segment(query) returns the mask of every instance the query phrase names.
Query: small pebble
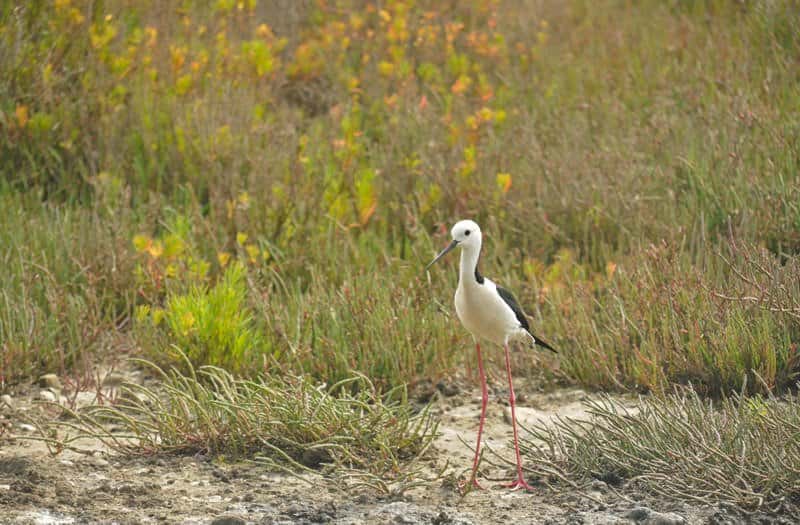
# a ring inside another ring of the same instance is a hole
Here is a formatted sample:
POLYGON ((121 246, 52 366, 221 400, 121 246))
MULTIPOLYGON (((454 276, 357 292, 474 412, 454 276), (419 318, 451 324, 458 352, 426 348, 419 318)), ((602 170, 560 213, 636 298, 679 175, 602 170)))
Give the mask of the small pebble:
POLYGON ((117 387, 121 385, 125 381, 125 377, 119 373, 114 372, 107 375, 103 380, 103 386, 110 387, 117 387))
POLYGON ((587 493, 587 496, 591 499, 595 501, 603 501, 604 496, 602 492, 596 490, 592 490, 587 493))
POLYGON ((627 512, 624 516, 627 518, 636 522, 639 522, 644 520, 650 516, 652 512, 650 508, 644 507, 637 507, 627 512))
POLYGON ((93 457, 95 456, 88 458, 88 463, 96 467, 107 467, 111 464, 105 459, 100 457, 93 457))
POLYGON ((62 387, 59 377, 56 374, 51 373, 45 374, 39 377, 38 384, 41 388, 51 388, 60 391, 62 387))
POLYGON ((43 388, 38 392, 37 399, 47 402, 55 403, 58 399, 58 395, 49 388, 43 388))
POLYGON ((216 518, 212 520, 211 525, 246 525, 246 521, 241 518, 234 516, 227 516, 223 515, 216 518))
POLYGON ((11 396, 7 394, 3 394, 5 395, 0 396, 0 406, 5 405, 9 407, 13 407, 13 400, 11 396))
POLYGON ((686 523, 685 518, 675 513, 669 513, 651 512, 645 521, 644 519, 643 525, 682 525, 686 523))
POLYGON ((446 397, 451 397, 456 395, 460 393, 461 391, 458 385, 454 383, 446 383, 443 381, 439 381, 436 385, 436 389, 440 392, 446 397))
POLYGON ((605 492, 609 489, 607 483, 601 480, 593 480, 591 484, 591 488, 597 491, 601 492, 605 492))

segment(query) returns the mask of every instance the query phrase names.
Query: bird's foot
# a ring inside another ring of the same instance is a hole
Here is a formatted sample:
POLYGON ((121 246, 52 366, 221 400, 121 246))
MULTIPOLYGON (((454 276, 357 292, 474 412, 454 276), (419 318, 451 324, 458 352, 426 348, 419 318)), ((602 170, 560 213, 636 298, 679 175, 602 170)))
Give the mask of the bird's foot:
POLYGON ((528 491, 534 491, 535 489, 530 485, 520 476, 516 480, 510 483, 502 486, 510 489, 514 491, 521 489, 528 491))

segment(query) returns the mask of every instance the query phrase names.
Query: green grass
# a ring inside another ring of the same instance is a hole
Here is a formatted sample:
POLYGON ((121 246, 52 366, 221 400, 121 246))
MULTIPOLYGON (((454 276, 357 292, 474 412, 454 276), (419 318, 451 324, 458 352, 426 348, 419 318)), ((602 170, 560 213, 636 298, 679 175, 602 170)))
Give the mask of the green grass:
POLYGON ((287 12, 266 1, 230 8, 222 3, 188 2, 177 10, 152 2, 39 2, 0 7, 0 207, 0 256, 8 269, 1 277, 0 360, 4 385, 47 371, 67 372, 131 339, 144 355, 166 366, 182 364, 169 349, 176 343, 198 365, 213 363, 241 373, 309 373, 318 380, 335 381, 361 370, 383 388, 452 372, 468 342, 450 307, 455 276, 452 266, 423 277, 421 270, 456 219, 474 217, 486 233, 484 271, 515 291, 542 334, 563 350, 560 368, 548 371, 551 377, 596 388, 662 391, 689 380, 706 394, 738 390, 748 374, 765 380, 747 383, 756 390, 791 386, 798 371, 797 261, 800 250, 800 86, 797 64, 800 15, 794 3, 672 2, 540 2, 476 0, 443 8, 438 1, 373 3, 369 1, 301 2, 287 12), (233 263, 244 269, 231 302, 221 296, 233 263), (200 326, 180 327, 191 315, 200 326))
POLYGON ((124 330, 133 302, 133 261, 129 256, 129 231, 125 229, 125 220, 103 221, 91 211, 78 208, 54 206, 39 202, 36 195, 4 195, 0 196, 0 262, 5 270, 0 273, 0 385, 3 389, 18 380, 44 372, 68 373, 74 370, 83 370, 113 346, 125 343, 118 330, 124 330))
POLYGON ((761 510, 792 512, 799 499, 800 453, 797 438, 800 422, 800 401, 794 393, 785 398, 734 395, 715 403, 705 400, 690 388, 661 397, 642 398, 634 410, 623 409, 609 397, 587 402, 589 420, 559 420, 552 426, 534 428, 529 436, 521 442, 521 448, 527 457, 526 468, 546 480, 574 482, 589 479, 601 479, 615 485, 628 484, 674 500, 698 502, 705 505, 729 504, 748 511, 761 510))
POLYGON ((713 395, 742 389, 743 379, 750 378, 749 385, 754 391, 779 390, 794 387, 800 370, 798 310, 800 267, 796 258, 781 264, 770 252, 730 245, 726 254, 708 253, 701 267, 695 266, 679 245, 665 243, 650 248, 635 258, 635 264, 621 262, 610 279, 591 285, 579 280, 555 293, 562 310, 545 316, 554 333, 569 334, 569 357, 562 362, 562 370, 568 378, 607 389, 626 389, 644 391, 668 391, 671 384, 693 383, 699 392, 713 395), (754 381, 755 377, 766 378, 762 381, 754 381))
POLYGON ((314 384, 304 377, 262 377, 251 380, 239 379, 222 369, 208 366, 195 370, 186 359, 186 374, 171 369, 168 373, 148 362, 141 363, 157 373, 161 381, 157 390, 133 384, 122 384, 119 400, 111 406, 92 406, 79 412, 70 412, 71 418, 52 427, 63 430, 63 439, 45 439, 56 450, 74 446, 85 438, 98 438, 112 450, 128 455, 171 454, 202 454, 230 459, 251 458, 273 468, 340 473, 357 482, 385 492, 401 492, 420 480, 417 462, 428 451, 436 434, 437 425, 426 409, 416 413, 408 403, 404 387, 381 394, 365 376, 355 376, 326 387, 314 384))

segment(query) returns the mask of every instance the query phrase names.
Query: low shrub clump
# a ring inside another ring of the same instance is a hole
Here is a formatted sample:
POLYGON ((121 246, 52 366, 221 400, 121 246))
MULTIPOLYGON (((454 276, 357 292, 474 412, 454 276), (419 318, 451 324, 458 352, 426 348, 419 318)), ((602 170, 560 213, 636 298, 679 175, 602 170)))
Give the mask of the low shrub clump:
POLYGON ((690 387, 665 396, 642 397, 634 409, 625 409, 608 397, 586 402, 590 418, 584 421, 560 418, 553 425, 534 427, 520 445, 528 457, 527 468, 544 479, 601 479, 613 484, 632 483, 664 497, 707 504, 727 503, 748 510, 762 509, 774 511, 796 509, 800 501, 800 443, 797 438, 800 427, 800 398, 794 393, 783 398, 734 395, 715 402, 703 399, 690 387))
POLYGON ((389 491, 386 480, 412 481, 405 477, 432 444, 437 426, 427 411, 415 412, 400 387, 381 395, 365 376, 356 376, 329 386, 317 385, 303 377, 240 379, 219 368, 207 366, 196 370, 186 361, 186 374, 173 368, 168 373, 149 363, 142 363, 154 370, 163 381, 156 390, 126 383, 121 389, 118 402, 110 406, 93 406, 71 414, 75 420, 57 424, 69 431, 70 438, 55 444, 63 448, 87 437, 99 438, 114 451, 125 454, 199 454, 255 459, 272 467, 300 470, 330 467, 341 472, 350 472, 389 491))

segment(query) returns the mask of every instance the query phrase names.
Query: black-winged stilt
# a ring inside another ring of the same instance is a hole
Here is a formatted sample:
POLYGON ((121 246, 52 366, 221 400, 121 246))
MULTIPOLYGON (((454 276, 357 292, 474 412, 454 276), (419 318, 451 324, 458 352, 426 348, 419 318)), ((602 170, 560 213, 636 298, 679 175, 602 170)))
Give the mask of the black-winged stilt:
POLYGON ((458 287, 455 294, 455 306, 458 317, 466 329, 472 334, 476 344, 478 367, 482 391, 482 402, 476 449, 470 481, 476 488, 481 488, 476 479, 476 474, 480 455, 481 437, 484 425, 488 394, 485 374, 481 353, 480 340, 485 340, 503 346, 509 385, 511 414, 517 470, 517 479, 507 486, 513 489, 533 490, 525 480, 522 472, 515 413, 515 400, 510 363, 509 341, 522 341, 541 346, 555 352, 554 348, 531 332, 527 318, 512 294, 481 275, 478 268, 482 239, 480 227, 472 220, 462 220, 455 224, 451 230, 452 242, 429 263, 426 270, 446 254, 457 247, 462 247, 458 287))

